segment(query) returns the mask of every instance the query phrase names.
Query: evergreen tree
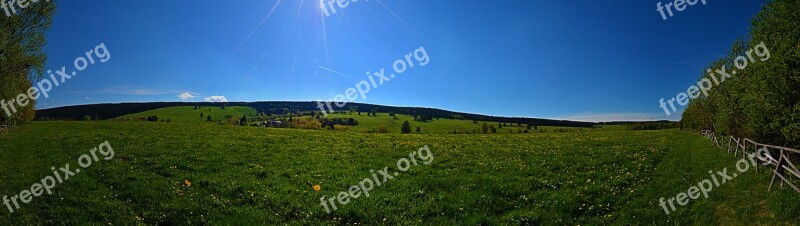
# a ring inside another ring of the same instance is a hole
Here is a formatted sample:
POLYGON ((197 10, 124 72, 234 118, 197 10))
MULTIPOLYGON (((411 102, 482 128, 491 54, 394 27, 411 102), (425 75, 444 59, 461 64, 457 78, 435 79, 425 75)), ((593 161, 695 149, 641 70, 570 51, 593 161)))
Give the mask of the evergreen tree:
POLYGON ((407 134, 411 132, 412 130, 412 128, 409 122, 406 120, 402 125, 401 131, 403 134, 407 134))

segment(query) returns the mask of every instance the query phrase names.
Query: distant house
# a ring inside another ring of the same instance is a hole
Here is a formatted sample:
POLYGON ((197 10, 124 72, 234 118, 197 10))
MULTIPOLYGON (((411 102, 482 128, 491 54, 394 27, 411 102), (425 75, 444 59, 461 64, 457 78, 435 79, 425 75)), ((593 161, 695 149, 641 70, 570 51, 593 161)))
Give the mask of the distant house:
POLYGON ((270 119, 269 121, 256 122, 250 125, 261 127, 284 127, 285 125, 285 123, 279 120, 270 119))
POLYGON ((278 120, 270 119, 269 123, 270 125, 268 126, 273 127, 283 127, 284 125, 284 123, 282 121, 278 120))

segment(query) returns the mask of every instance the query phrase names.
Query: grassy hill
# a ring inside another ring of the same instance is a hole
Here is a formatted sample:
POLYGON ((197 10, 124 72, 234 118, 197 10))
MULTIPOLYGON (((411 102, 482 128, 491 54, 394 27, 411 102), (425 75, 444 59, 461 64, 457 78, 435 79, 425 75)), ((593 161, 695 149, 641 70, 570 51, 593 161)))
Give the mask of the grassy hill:
POLYGON ((177 107, 171 107, 161 108, 123 116, 116 118, 118 120, 133 120, 139 118, 145 118, 149 116, 158 116, 159 119, 170 120, 177 123, 208 123, 207 116, 212 116, 212 122, 216 122, 220 120, 225 121, 229 118, 233 117, 250 116, 256 114, 256 112, 252 107, 236 106, 230 106, 223 109, 220 107, 201 107, 197 108, 190 106, 179 106, 177 107))
MULTIPOLYGON (((330 114, 326 118, 353 118, 359 122, 359 125, 350 129, 350 131, 365 132, 376 131, 381 127, 386 127, 390 133, 400 133, 402 125, 404 121, 409 121, 412 127, 412 131, 416 132, 416 127, 420 127, 421 134, 446 134, 454 131, 480 131, 482 122, 497 128, 497 133, 520 133, 527 128, 527 125, 518 125, 515 123, 505 123, 506 126, 499 128, 499 122, 478 121, 453 119, 436 119, 424 122, 414 121, 413 117, 406 115, 397 114, 397 119, 391 116, 387 113, 378 113, 377 116, 368 116, 365 114, 359 115, 356 113, 348 114, 330 114)), ((559 129, 571 131, 591 131, 591 128, 575 127, 545 126, 536 126, 536 129, 532 128, 529 132, 533 133, 540 132, 553 132, 559 129)))
MULTIPOLYGON (((385 127, 391 133, 401 133, 401 126, 404 121, 409 121, 412 126, 412 131, 416 132, 416 127, 420 127, 421 134, 446 134, 454 131, 480 131, 481 125, 484 121, 478 121, 454 119, 435 119, 430 121, 422 122, 414 121, 413 117, 406 115, 396 114, 397 120, 386 113, 378 113, 377 116, 369 116, 365 113, 359 114, 355 113, 337 112, 339 113, 327 115, 327 118, 353 118, 358 121, 359 125, 349 128, 348 131, 355 132, 365 132, 378 131, 381 127, 385 127)), ((123 116, 117 118, 114 120, 134 120, 138 118, 145 118, 149 116, 158 116, 159 119, 170 120, 174 123, 217 123, 219 119, 224 122, 232 117, 236 119, 242 116, 247 116, 252 120, 252 115, 256 115, 256 111, 253 108, 244 106, 229 106, 224 109, 218 107, 202 106, 196 109, 192 106, 180 106, 176 107, 166 107, 123 116), (212 115, 212 122, 208 122, 205 116, 212 115), (204 117, 199 117, 202 112, 204 117)), ((543 132, 570 131, 590 131, 593 129, 577 127, 541 126, 537 126, 528 131, 532 133, 543 132)), ((526 125, 518 125, 515 123, 505 123, 505 127, 499 128, 499 122, 485 122, 489 125, 496 127, 498 133, 519 133, 527 129, 526 125)), ((608 128, 613 128, 617 126, 605 126, 608 128)), ((305 118, 310 118, 310 116, 305 116, 305 118)))
MULTIPOLYGON (((96 104, 68 106, 37 110, 35 119, 44 121, 53 120, 82 120, 88 117, 104 120, 117 118, 123 116, 162 108, 186 106, 191 107, 197 106, 206 107, 221 107, 222 103, 200 102, 152 102, 150 103, 136 103, 96 104)), ((361 103, 349 103, 343 107, 333 106, 335 112, 344 112, 356 109, 364 113, 373 111, 386 113, 391 112, 406 115, 424 115, 434 118, 457 119, 528 124, 544 126, 558 126, 592 128, 596 123, 532 118, 510 117, 491 116, 450 111, 432 108, 387 106, 361 103)), ((257 102, 227 102, 227 106, 241 106, 253 108, 258 112, 274 115, 282 115, 294 112, 308 112, 319 111, 318 103, 310 101, 259 101, 257 102)))
POLYGON ((77 224, 90 222, 100 224, 322 224, 368 223, 403 224, 546 224, 567 225, 624 224, 644 225, 659 224, 792 224, 799 221, 800 200, 795 192, 787 188, 766 192, 770 177, 767 172, 748 172, 713 190, 707 200, 701 197, 667 216, 658 204, 659 197, 672 197, 709 176, 707 171, 734 167, 736 158, 713 146, 701 136, 674 130, 648 131, 595 131, 588 133, 551 133, 472 135, 424 134, 374 134, 316 130, 279 129, 216 125, 212 123, 155 123, 110 121, 106 122, 34 122, 17 129, 0 133, 0 149, 5 157, 0 159, 0 195, 15 195, 52 173, 50 167, 69 163, 76 168, 78 157, 108 140, 116 154, 110 161, 100 160, 55 188, 53 194, 34 198, 15 212, 0 211, 2 223, 16 225, 39 224, 77 224), (361 196, 328 215, 320 204, 321 196, 332 197, 371 175, 370 171, 396 167, 395 162, 425 145, 429 147, 434 158, 430 165, 417 165, 372 191, 369 197, 361 196), (322 185, 318 193, 309 183, 322 185))

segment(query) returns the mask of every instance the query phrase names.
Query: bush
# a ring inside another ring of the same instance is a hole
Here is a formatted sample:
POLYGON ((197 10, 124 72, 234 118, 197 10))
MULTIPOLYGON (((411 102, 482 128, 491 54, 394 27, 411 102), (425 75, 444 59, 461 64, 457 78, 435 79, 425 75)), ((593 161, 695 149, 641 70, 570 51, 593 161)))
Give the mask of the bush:
POLYGON ((385 126, 380 126, 377 132, 380 133, 389 133, 389 129, 385 126))
MULTIPOLYGON (((289 124, 290 129, 291 128, 300 129, 321 129, 323 128, 323 124, 319 121, 315 119, 309 118, 296 118, 298 119, 293 119, 289 124)), ((336 128, 334 124, 334 129, 336 128)))
POLYGON ((350 127, 349 126, 341 125, 334 125, 334 126, 333 130, 338 131, 348 131, 350 127))

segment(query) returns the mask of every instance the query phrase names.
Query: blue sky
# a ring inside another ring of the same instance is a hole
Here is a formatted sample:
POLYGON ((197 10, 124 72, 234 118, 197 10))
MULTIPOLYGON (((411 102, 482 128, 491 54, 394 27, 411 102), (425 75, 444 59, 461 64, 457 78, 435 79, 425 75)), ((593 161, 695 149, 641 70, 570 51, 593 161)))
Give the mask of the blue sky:
POLYGON ((707 63, 726 54, 735 39, 746 36, 752 19, 765 1, 731 1, 707 0, 709 4, 692 6, 664 21, 656 9, 657 0, 601 1, 564 0, 552 1, 359 0, 327 16, 323 15, 318 1, 303 0, 231 1, 62 1, 48 36, 48 68, 55 69, 73 64, 73 60, 103 42, 111 54, 110 61, 93 65, 52 91, 49 98, 39 100, 37 108, 94 103, 169 101, 203 101, 210 96, 223 96, 229 101, 291 100, 307 101, 329 100, 367 77, 366 72, 392 68, 392 63, 423 45, 429 57, 429 64, 412 68, 366 94, 368 99, 355 101, 384 105, 429 107, 480 114, 599 121, 610 120, 679 119, 679 113, 668 118, 658 104, 659 98, 670 98, 687 89, 696 80, 707 63), (185 91, 196 98, 183 100, 177 96, 185 91))

